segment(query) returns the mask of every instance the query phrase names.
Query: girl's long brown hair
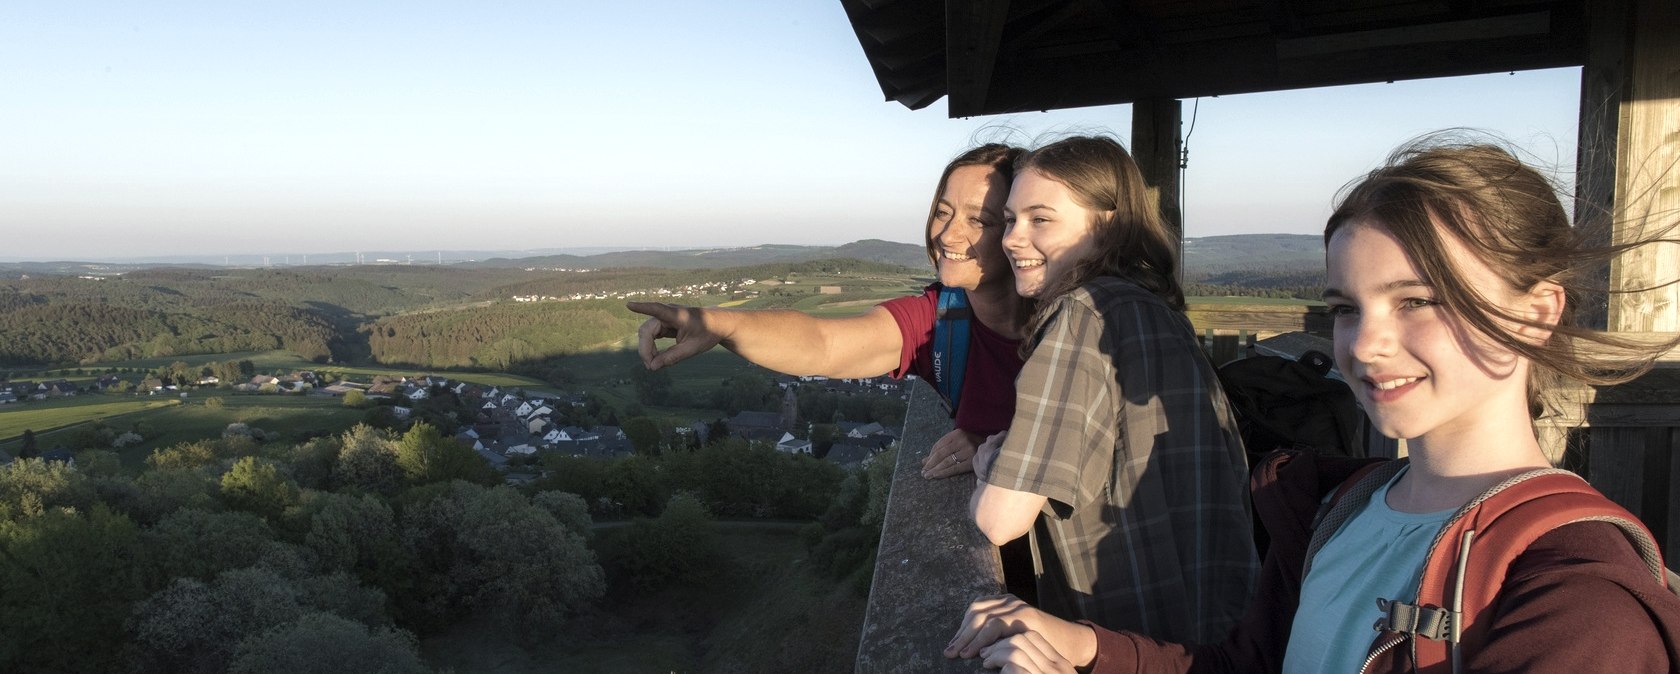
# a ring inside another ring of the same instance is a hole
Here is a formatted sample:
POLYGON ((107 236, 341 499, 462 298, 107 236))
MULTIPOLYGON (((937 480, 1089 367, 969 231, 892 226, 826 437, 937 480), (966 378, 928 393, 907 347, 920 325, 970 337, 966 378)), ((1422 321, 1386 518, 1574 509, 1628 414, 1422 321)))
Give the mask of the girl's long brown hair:
POLYGON ((1494 144, 1456 141, 1453 136, 1436 134, 1395 150, 1384 166, 1373 171, 1344 192, 1324 231, 1325 244, 1342 227, 1358 222, 1380 226, 1398 239, 1445 307, 1503 347, 1533 362, 1528 383, 1530 415, 1537 418, 1548 411, 1547 394, 1566 378, 1595 386, 1626 382, 1648 371, 1657 357, 1680 342, 1680 337, 1661 341, 1611 333, 1577 324, 1575 311, 1584 294, 1610 290, 1584 287, 1590 269, 1600 268, 1622 252, 1665 239, 1675 225, 1658 228, 1659 236, 1611 245, 1594 244, 1611 224, 1608 218, 1572 227, 1552 182, 1508 151, 1494 144), (1475 291, 1443 247, 1444 237, 1451 237, 1508 282, 1513 291, 1524 292, 1547 280, 1565 289, 1565 307, 1557 325, 1547 325, 1513 314, 1475 291), (1513 332, 1516 324, 1551 329, 1550 339, 1538 344, 1513 332))
POLYGON ((1068 187, 1078 205, 1096 213, 1092 228, 1096 254, 1072 268, 1069 274, 1047 286, 1037 298, 1039 305, 1030 324, 1029 335, 1036 335, 1048 319, 1055 299, 1099 276, 1116 276, 1151 291, 1176 310, 1185 310, 1184 296, 1178 280, 1178 240, 1166 225, 1158 207, 1150 197, 1139 166, 1121 144, 1110 138, 1095 136, 1075 136, 1060 140, 1024 154, 1017 162, 1015 175, 1033 170, 1068 187))

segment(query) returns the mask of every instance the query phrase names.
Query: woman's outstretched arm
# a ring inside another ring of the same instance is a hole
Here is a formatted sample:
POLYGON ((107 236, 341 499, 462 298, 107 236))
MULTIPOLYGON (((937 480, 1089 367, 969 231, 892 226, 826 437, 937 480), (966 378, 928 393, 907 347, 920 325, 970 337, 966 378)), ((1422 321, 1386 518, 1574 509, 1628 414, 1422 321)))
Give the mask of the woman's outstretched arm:
POLYGON ((787 374, 844 378, 877 376, 892 371, 899 364, 903 340, 896 321, 886 308, 876 307, 859 316, 839 318, 818 318, 794 310, 739 310, 695 307, 661 303, 629 302, 626 308, 651 317, 639 328, 639 351, 645 366, 655 371, 721 345, 758 365, 787 374), (677 341, 662 351, 654 343, 659 338, 673 338, 677 341))

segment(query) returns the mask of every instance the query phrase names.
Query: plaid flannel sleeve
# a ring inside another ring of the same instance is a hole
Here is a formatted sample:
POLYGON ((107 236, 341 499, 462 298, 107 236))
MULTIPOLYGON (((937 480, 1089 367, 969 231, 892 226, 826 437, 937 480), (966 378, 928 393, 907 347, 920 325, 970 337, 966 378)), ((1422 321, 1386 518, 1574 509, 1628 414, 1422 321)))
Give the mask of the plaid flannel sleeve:
POLYGON ((1044 327, 1043 336, 1024 365, 1016 384, 1016 408, 1009 433, 985 480, 991 485, 1038 494, 1048 497, 1050 515, 1066 518, 1083 505, 1099 500, 1110 475, 1116 438, 1112 365, 1102 351, 1104 323, 1083 292, 1075 292, 1058 300, 1061 304, 1044 327))

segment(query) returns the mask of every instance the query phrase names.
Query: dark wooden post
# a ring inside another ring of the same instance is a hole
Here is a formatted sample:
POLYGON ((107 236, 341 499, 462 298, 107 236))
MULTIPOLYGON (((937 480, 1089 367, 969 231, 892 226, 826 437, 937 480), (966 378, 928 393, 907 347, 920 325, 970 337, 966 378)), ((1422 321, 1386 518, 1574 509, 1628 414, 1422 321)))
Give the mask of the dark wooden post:
MULTIPOLYGON (((1132 123, 1131 150, 1168 226, 1179 243, 1179 257, 1182 261, 1183 221, 1180 200, 1181 101, 1174 99, 1146 99, 1132 103, 1132 123)), ((1182 264, 1179 272, 1182 280, 1182 264)))

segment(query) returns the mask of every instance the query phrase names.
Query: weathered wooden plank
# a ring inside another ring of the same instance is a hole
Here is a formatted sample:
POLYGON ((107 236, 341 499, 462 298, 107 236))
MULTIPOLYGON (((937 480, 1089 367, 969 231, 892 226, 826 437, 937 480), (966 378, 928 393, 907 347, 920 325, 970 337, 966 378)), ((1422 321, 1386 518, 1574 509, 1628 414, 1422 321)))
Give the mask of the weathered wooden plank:
POLYGON ((1671 391, 1669 397, 1676 398, 1675 402, 1663 404, 1595 404, 1588 406, 1586 424, 1594 426, 1637 427, 1671 427, 1680 426, 1680 391, 1671 391))
POLYGON ((1680 491, 1673 488, 1674 484, 1680 484, 1680 460, 1674 459, 1673 454, 1680 451, 1680 427, 1669 429, 1667 451, 1670 455, 1669 469, 1667 473, 1667 481, 1669 492, 1665 509, 1667 514, 1667 524, 1664 531, 1663 553, 1665 559, 1672 568, 1680 547, 1680 491))
POLYGON ((1620 405, 1663 404, 1672 405, 1680 401, 1680 368, 1668 367, 1659 367, 1632 381, 1620 385, 1598 388, 1591 400, 1596 405, 1620 405))
POLYGON ((1669 508, 1672 493, 1670 476, 1673 462, 1669 440, 1673 429, 1652 427, 1641 429, 1645 436, 1645 444, 1640 517, 1656 539, 1659 546, 1664 546, 1668 540, 1669 508))
POLYGON ((1588 480, 1603 494, 1636 515, 1640 514, 1643 507, 1642 489, 1644 480, 1647 429, 1634 428, 1596 427, 1588 429, 1589 440, 1588 455, 1588 480))
POLYGON ((945 3, 947 81, 949 114, 954 117, 978 114, 984 107, 1009 9, 1008 0, 977 0, 971 2, 945 3))
POLYGON ((1186 315, 1198 329, 1245 330, 1257 332, 1285 332, 1302 331, 1328 334, 1334 325, 1325 306, 1291 305, 1236 304, 1196 303, 1188 306, 1186 315))

